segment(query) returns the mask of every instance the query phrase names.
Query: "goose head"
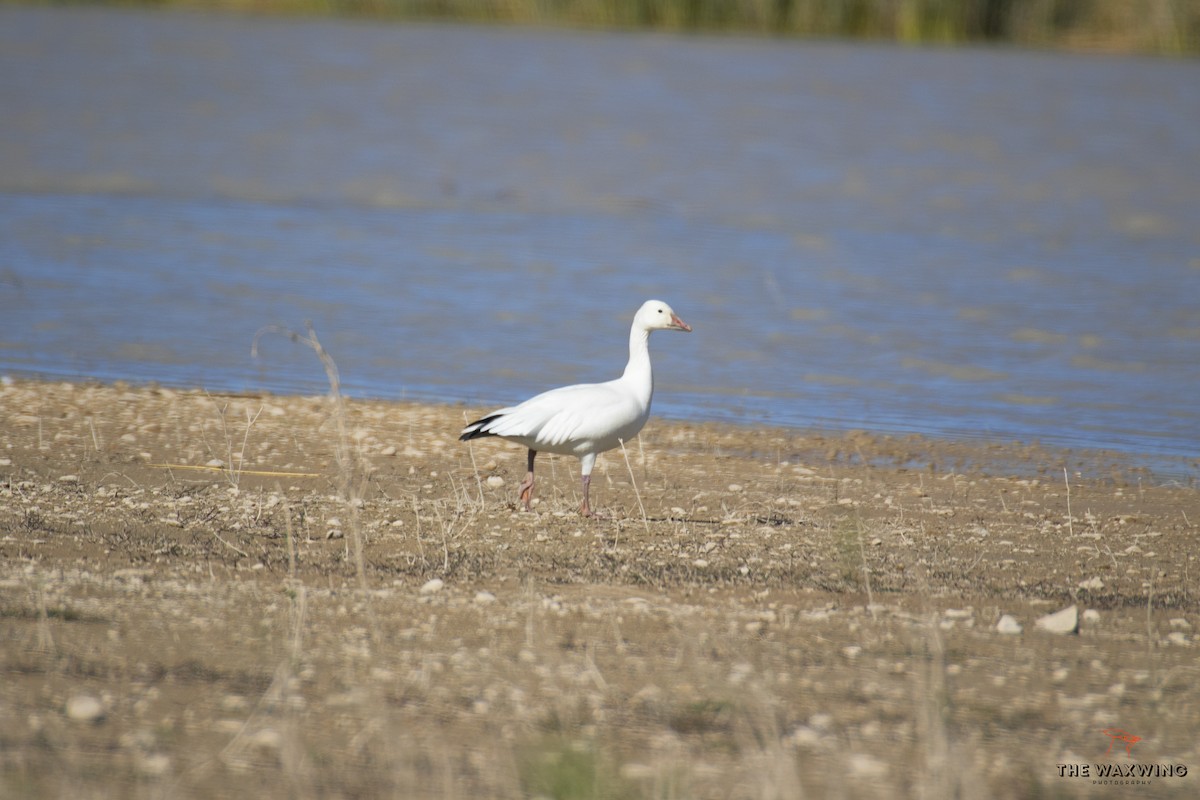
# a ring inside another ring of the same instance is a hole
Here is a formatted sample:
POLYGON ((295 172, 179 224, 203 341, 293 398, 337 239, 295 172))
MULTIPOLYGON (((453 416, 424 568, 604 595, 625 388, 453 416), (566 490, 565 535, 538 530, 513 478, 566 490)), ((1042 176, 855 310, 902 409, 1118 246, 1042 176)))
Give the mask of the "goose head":
POLYGON ((692 332, 692 327, 678 317, 667 303, 657 300, 649 300, 642 305, 635 316, 634 325, 647 331, 658 330, 675 330, 685 332, 692 332))

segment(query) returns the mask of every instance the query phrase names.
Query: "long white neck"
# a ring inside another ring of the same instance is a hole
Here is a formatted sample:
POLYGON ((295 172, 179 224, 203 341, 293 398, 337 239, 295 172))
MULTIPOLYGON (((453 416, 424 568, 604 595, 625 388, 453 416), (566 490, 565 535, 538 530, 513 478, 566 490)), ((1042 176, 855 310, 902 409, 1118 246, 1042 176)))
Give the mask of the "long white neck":
POLYGON ((629 346, 630 356, 622 377, 623 381, 633 387, 648 409, 653 393, 653 378, 648 345, 650 330, 636 325, 631 329, 629 346))

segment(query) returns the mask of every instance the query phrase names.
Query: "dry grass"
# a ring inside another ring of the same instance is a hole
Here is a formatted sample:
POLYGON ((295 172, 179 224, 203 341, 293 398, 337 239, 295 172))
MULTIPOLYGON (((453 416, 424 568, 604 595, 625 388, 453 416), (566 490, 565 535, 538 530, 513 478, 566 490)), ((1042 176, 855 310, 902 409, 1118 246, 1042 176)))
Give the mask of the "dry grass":
MULTIPOLYGON (((524 453, 502 442, 456 443, 462 410, 319 398, 209 397, 199 392, 14 382, 0 387, 0 413, 11 423, 0 435, 0 637, 1 796, 170 797, 429 797, 815 798, 1092 796, 1090 782, 1059 778, 1057 763, 1102 761, 1110 725, 1138 734, 1137 762, 1200 765, 1194 734, 1197 690, 1194 525, 1200 511, 1194 488, 1156 484, 1099 458, 922 441, 652 422, 636 450, 600 461, 592 487, 610 520, 583 520, 574 513, 575 462, 550 470, 535 515, 513 510, 524 453), (1094 610, 1075 637, 1037 632, 1032 620, 1071 601, 1094 610), (223 473, 158 468, 156 464, 204 465, 227 440, 241 453, 237 486, 223 473), (1011 461, 1028 467, 1013 478, 969 466, 1011 461), (1002 613, 1018 617, 1026 633, 1006 637, 993 629, 1002 613), (72 717, 79 696, 98 701, 99 717, 72 717)), ((1195 777, 1157 781, 1156 795, 1193 797, 1195 777)))

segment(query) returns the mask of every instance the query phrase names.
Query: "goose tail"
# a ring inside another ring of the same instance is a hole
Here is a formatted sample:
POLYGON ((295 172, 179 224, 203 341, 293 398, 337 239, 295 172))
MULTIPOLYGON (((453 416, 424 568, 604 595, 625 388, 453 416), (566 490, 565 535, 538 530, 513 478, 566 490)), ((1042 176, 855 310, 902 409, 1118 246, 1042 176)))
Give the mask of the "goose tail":
POLYGON ((502 414, 493 414, 477 420, 468 424, 462 431, 459 438, 460 441, 464 441, 498 435, 487 429, 491 423, 501 418, 502 414))

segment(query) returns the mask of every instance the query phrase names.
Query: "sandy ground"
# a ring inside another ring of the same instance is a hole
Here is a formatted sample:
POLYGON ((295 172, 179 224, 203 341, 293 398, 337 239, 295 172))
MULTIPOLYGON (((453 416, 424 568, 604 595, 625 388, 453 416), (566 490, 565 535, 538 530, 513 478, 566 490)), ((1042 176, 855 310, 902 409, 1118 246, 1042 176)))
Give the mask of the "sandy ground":
POLYGON ((1162 480, 1112 455, 1058 452, 1027 446, 652 421, 628 451, 603 455, 593 480, 593 502, 608 518, 580 519, 577 461, 542 456, 535 512, 514 510, 525 453, 499 440, 459 443, 455 437, 472 409, 296 397, 229 397, 151 388, 6 381, 0 388, 0 797, 233 797, 560 798, 1194 797, 1200 789, 1200 567, 1196 557, 1200 506, 1196 487, 1162 480), (1069 607, 1067 633, 1042 630, 1037 620, 1069 607))

